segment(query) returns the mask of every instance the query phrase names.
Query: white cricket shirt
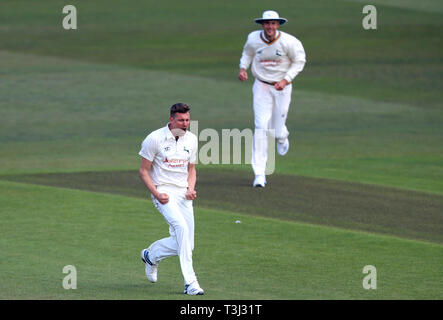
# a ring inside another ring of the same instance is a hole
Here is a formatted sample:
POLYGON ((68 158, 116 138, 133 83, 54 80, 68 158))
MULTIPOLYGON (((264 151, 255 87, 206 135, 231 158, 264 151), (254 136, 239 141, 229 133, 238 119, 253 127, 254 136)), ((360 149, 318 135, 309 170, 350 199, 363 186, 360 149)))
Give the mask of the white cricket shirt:
POLYGON ((285 79, 291 83, 298 73, 302 71, 306 62, 306 55, 302 44, 298 39, 291 35, 277 30, 276 37, 271 43, 266 38, 263 30, 251 32, 248 37, 243 49, 242 56, 240 60, 240 68, 248 69, 252 61, 251 72, 255 78, 267 82, 277 82, 285 79))
POLYGON ((153 181, 156 186, 165 185, 171 185, 184 188, 188 187, 188 164, 196 162, 197 151, 198 147, 198 139, 192 132, 186 131, 185 135, 176 140, 167 124, 166 126, 150 133, 142 143, 139 155, 152 162, 150 174, 153 181))

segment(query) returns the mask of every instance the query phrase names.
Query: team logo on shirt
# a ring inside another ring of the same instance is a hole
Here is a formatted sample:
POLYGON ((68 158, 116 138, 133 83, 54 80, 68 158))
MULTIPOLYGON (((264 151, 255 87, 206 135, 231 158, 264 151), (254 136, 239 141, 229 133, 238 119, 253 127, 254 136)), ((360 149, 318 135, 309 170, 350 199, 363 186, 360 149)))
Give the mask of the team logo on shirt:
POLYGON ((186 147, 184 147, 184 151, 185 151, 189 154, 190 153, 189 149, 186 149, 186 147))
POLYGON ((276 60, 272 59, 262 59, 264 60, 260 60, 260 62, 263 66, 267 67, 265 66, 277 66, 283 61, 280 59, 276 60))
POLYGON ((276 53, 277 56, 282 56, 282 55, 277 48, 276 53))
POLYGON ((163 163, 167 163, 168 167, 170 168, 185 167, 188 161, 189 160, 183 159, 168 159, 167 156, 163 162, 163 163))
POLYGON ((170 149, 169 145, 168 147, 165 147, 164 150, 166 152, 170 150, 170 149))

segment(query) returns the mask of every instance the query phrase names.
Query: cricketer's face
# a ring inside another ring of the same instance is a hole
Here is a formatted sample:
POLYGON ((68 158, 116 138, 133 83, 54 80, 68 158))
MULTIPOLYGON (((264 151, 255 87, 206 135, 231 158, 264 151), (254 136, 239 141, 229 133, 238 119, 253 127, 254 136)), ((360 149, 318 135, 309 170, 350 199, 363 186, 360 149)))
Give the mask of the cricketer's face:
POLYGON ((177 133, 173 135, 178 136, 184 135, 190 124, 190 113, 188 112, 186 113, 175 113, 175 115, 169 119, 170 125, 170 129, 173 133, 177 133))
POLYGON ((270 39, 271 39, 275 38, 277 29, 279 28, 280 24, 278 21, 272 20, 268 20, 270 21, 264 21, 262 24, 263 29, 267 38, 270 39))

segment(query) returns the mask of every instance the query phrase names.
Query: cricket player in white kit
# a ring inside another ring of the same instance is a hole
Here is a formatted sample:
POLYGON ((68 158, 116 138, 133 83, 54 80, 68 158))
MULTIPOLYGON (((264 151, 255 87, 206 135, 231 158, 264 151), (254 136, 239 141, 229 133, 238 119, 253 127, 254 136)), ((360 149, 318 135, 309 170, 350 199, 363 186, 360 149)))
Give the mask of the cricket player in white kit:
POLYGON ((148 248, 141 251, 141 257, 145 265, 146 277, 152 282, 157 282, 158 263, 165 258, 178 255, 185 284, 185 294, 192 295, 203 295, 204 291, 199 285, 193 268, 192 253, 194 246, 194 217, 192 200, 196 198, 195 184, 196 180, 196 171, 195 167, 198 145, 197 137, 187 130, 190 124, 190 107, 182 103, 178 103, 171 106, 169 122, 166 126, 149 134, 143 142, 139 154, 142 158, 139 174, 142 180, 151 193, 151 197, 155 206, 164 217, 169 226, 170 236, 154 242, 148 248))
POLYGON ((303 69, 306 62, 305 52, 302 43, 292 35, 278 30, 279 27, 288 21, 284 18, 280 18, 278 13, 274 11, 265 11, 261 17, 254 21, 262 25, 263 30, 254 31, 250 33, 244 46, 240 63, 240 71, 238 75, 239 80, 246 81, 248 77, 247 70, 252 63, 251 71, 255 79, 253 86, 253 99, 254 121, 255 126, 252 157, 251 162, 255 176, 253 187, 264 187, 266 183, 265 173, 268 151, 268 144, 267 135, 269 130, 273 130, 277 141, 277 150, 280 155, 285 155, 289 148, 289 132, 286 126, 286 120, 291 100, 292 86, 291 82, 303 69))

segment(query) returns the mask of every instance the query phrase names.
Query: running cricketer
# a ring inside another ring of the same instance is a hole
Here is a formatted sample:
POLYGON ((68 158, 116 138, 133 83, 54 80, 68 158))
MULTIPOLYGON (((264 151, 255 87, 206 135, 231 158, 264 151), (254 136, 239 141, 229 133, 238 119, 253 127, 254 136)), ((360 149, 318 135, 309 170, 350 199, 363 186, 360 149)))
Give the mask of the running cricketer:
POLYGON ((287 19, 279 17, 278 13, 274 11, 265 11, 261 18, 256 18, 255 22, 262 25, 262 30, 254 31, 249 34, 240 59, 240 70, 238 76, 239 80, 243 82, 248 79, 247 68, 252 64, 251 70, 255 80, 252 90, 253 96, 254 123, 255 127, 251 162, 255 177, 253 187, 265 187, 266 183, 265 169, 267 160, 268 148, 267 134, 269 129, 274 129, 277 145, 277 152, 282 156, 286 154, 289 148, 288 132, 286 121, 291 99, 292 87, 291 81, 303 70, 306 60, 305 53, 302 43, 292 35, 278 30, 280 26, 286 23, 287 19))
POLYGON ((178 255, 185 284, 184 293, 190 295, 203 295, 204 291, 199 285, 193 268, 192 253, 194 246, 194 224, 193 201, 196 197, 195 185, 196 181, 196 170, 195 166, 198 146, 198 141, 196 136, 188 130, 190 123, 190 107, 183 103, 176 103, 170 109, 170 116, 168 125, 149 134, 143 142, 139 154, 142 158, 139 173, 142 181, 151 193, 151 197, 155 206, 163 216, 169 225, 170 236, 154 242, 148 248, 141 251, 141 258, 145 265, 145 272, 148 280, 154 283, 157 281, 158 267, 159 262, 165 258, 178 255))

